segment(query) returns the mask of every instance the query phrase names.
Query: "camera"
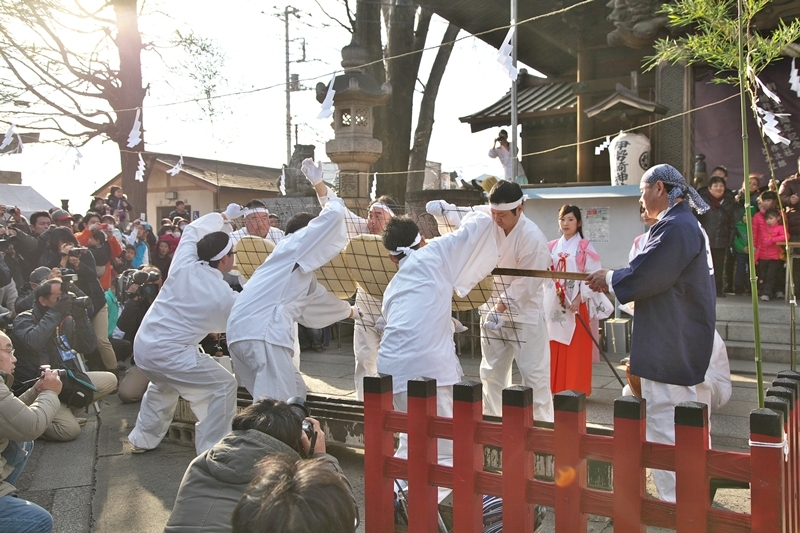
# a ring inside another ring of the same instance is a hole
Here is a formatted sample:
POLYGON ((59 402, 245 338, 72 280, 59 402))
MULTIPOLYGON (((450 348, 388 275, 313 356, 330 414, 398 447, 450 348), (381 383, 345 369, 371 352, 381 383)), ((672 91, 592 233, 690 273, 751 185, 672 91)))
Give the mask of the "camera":
POLYGON ((123 272, 118 279, 118 298, 122 303, 126 299, 134 296, 145 297, 152 300, 157 295, 158 289, 156 283, 162 278, 158 272, 130 269, 123 272), (130 285, 136 285, 139 287, 134 295, 129 292, 130 285))
POLYGON ((311 443, 311 449, 313 454, 314 443, 316 439, 316 432, 312 423, 307 419, 310 415, 303 398, 298 396, 299 397, 293 397, 287 400, 287 404, 302 418, 302 431, 304 432, 311 443))
POLYGON ((64 369, 51 369, 51 365, 40 365, 39 370, 40 376, 43 376, 46 370, 53 370, 62 381, 67 378, 67 371, 64 369))
POLYGON ((79 257, 83 254, 87 252, 88 252, 88 248, 84 247, 74 247, 70 249, 68 253, 69 257, 79 257))
POLYGON ((75 292, 70 292, 71 287, 74 282, 77 281, 78 276, 71 269, 61 269, 62 275, 61 291, 63 295, 58 299, 65 298, 71 298, 73 301, 73 305, 81 308, 85 310, 88 310, 91 304, 88 296, 76 296, 75 292))

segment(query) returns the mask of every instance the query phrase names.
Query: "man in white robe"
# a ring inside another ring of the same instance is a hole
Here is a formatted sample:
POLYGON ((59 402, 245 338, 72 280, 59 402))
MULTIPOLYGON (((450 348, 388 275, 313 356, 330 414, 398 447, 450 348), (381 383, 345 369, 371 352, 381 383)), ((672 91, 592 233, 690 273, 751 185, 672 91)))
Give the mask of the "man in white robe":
POLYGON ((235 244, 245 236, 255 236, 269 240, 276 244, 284 238, 284 232, 277 228, 271 226, 269 218, 270 214, 264 203, 258 200, 254 199, 246 204, 241 216, 244 216, 244 227, 231 233, 231 237, 235 244))
MULTIPOLYGON (((400 266, 385 292, 382 309, 386 324, 379 350, 377 363, 379 372, 393 375, 394 409, 407 412, 407 381, 422 376, 437 379, 437 411, 439 416, 453 417, 453 396, 452 385, 460 381, 463 374, 456 354, 453 335, 456 324, 452 318, 452 296, 454 291, 460 296, 464 296, 493 269, 497 259, 497 247, 493 222, 490 217, 480 213, 474 213, 466 216, 458 230, 426 244, 413 221, 405 217, 397 217, 387 223, 383 236, 383 244, 390 252, 390 258, 400 266)), ((452 441, 439 439, 438 448, 439 464, 453 466, 452 441)), ((407 434, 401 434, 396 457, 406 458, 408 451, 407 434)), ((449 490, 439 489, 439 501, 446 496, 449 490)))
POLYGON ((314 271, 328 262, 343 249, 347 241, 344 220, 346 208, 342 199, 332 198, 317 218, 305 212, 294 216, 286 225, 287 236, 281 241, 263 264, 258 268, 245 286, 230 314, 227 326, 227 342, 237 376, 256 401, 265 396, 285 401, 294 396, 306 396, 307 389, 299 370, 293 362, 296 322, 310 328, 321 328, 352 316, 357 310, 327 291, 317 280, 314 271))
MULTIPOLYGON (((371 296, 359 286, 356 292, 356 305, 363 315, 356 319, 353 342, 355 361, 354 379, 357 400, 363 401, 363 377, 377 372, 377 355, 381 337, 381 333, 374 325, 381 322, 381 301, 371 296)), ((389 196, 383 196, 369 204, 367 220, 349 211, 345 215, 348 240, 364 234, 380 235, 387 221, 395 216, 397 207, 389 196)), ((312 158, 303 161, 301 170, 314 187, 321 207, 336 195, 323 183, 321 163, 314 165, 312 158)))
POLYGON ((187 225, 172 260, 169 277, 145 316, 135 338, 134 353, 137 366, 150 382, 142 400, 135 427, 128 437, 136 454, 157 447, 169 428, 179 396, 187 400, 198 420, 195 433, 195 445, 198 455, 209 449, 227 434, 236 409, 236 379, 201 348, 199 343, 208 333, 225 331, 227 320, 237 295, 223 279, 223 274, 229 272, 233 265, 234 253, 229 235, 231 228, 227 221, 240 215, 242 207, 232 203, 223 214, 210 213, 187 225))
MULTIPOLYGON (((549 339, 544 312, 544 280, 539 278, 507 276, 495 276, 492 297, 479 310, 482 318, 483 332, 481 340, 482 357, 480 374, 483 385, 484 409, 486 414, 497 416, 502 415, 502 390, 511 385, 512 363, 515 359, 522 378, 522 385, 533 388, 534 419, 552 422, 554 417, 550 379, 550 358, 549 339)), ((487 213, 494 219, 496 237, 499 244, 499 258, 496 266, 502 268, 548 270, 552 261, 545 236, 534 222, 524 215, 522 205, 524 200, 521 188, 516 183, 500 181, 491 189, 489 206, 475 206, 471 208, 460 208, 442 201, 428 202, 427 210, 439 221, 440 229, 459 227, 461 217, 471 210, 487 213)))

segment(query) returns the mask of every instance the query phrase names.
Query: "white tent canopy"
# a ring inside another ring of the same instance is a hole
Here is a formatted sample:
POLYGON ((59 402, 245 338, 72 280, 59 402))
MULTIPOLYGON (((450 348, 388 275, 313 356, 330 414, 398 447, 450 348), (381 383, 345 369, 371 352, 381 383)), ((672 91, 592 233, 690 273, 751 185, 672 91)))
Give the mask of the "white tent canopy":
POLYGON ((24 216, 29 217, 33 212, 42 210, 46 211, 55 206, 41 195, 32 187, 24 185, 10 184, 4 184, 0 183, 0 204, 8 206, 13 206, 18 207, 24 216))

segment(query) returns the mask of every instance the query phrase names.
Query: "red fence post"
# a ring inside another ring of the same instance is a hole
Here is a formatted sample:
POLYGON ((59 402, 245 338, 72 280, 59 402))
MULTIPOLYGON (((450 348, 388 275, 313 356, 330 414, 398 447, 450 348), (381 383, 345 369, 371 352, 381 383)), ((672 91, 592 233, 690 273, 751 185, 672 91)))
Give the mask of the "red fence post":
MULTIPOLYGON (((797 527, 800 528, 800 392, 798 393, 793 410, 794 412, 793 418, 795 422, 794 429, 787 437, 792 448, 793 462, 793 470, 792 474, 794 482, 791 484, 794 490, 793 499, 793 508, 797 527)), ((800 384, 800 372, 792 370, 784 370, 777 372, 778 379, 790 379, 800 384)))
POLYGON ((707 519, 710 506, 710 491, 706 465, 706 453, 709 447, 708 406, 697 402, 682 402, 675 409, 675 434, 676 510, 676 532, 681 533, 697 533, 707 531, 707 519))
POLYGON ((454 533, 479 533, 483 531, 483 514, 482 495, 476 492, 476 474, 484 468, 483 444, 476 442, 476 433, 477 423, 482 420, 482 383, 471 381, 464 381, 454 385, 453 390, 454 399, 453 414, 453 507, 454 533))
POLYGON ((614 456, 613 460, 614 522, 615 533, 646 533, 646 527, 642 522, 642 514, 643 500, 646 495, 646 471, 642 464, 643 444, 646 440, 646 400, 635 396, 624 396, 614 401, 614 456))
POLYGON ((581 512, 581 495, 587 481, 586 460, 580 456, 581 439, 586 433, 585 393, 573 391, 564 391, 554 395, 554 407, 555 493, 555 511, 556 533, 586 533, 588 524, 587 516, 581 512))
POLYGON ((366 533, 380 533, 394 530, 393 480, 384 476, 384 467, 386 459, 394 455, 394 434, 385 430, 385 414, 393 409, 393 393, 392 376, 384 374, 364 377, 364 443, 365 453, 364 464, 365 504, 364 516, 366 533))
MULTIPOLYGON (((792 500, 797 489, 793 485, 794 476, 792 471, 793 465, 790 451, 790 456, 789 461, 784 461, 784 472, 786 483, 786 490, 784 493, 784 516, 789 531, 796 531, 796 520, 793 514, 793 505, 792 500)), ((790 403, 785 397, 775 396, 775 387, 771 387, 767 392, 767 396, 764 402, 764 407, 779 412, 783 415, 784 425, 784 431, 789 434, 790 403)))
POLYGON ((408 475, 409 531, 425 533, 436 533, 438 525, 438 489, 430 484, 430 467, 438 463, 437 440, 429 437, 429 419, 437 415, 436 387, 436 379, 421 377, 408 381, 408 475))
POLYGON ((751 411, 750 418, 751 494, 751 529, 753 533, 786 533, 786 526, 783 509, 784 495, 786 488, 784 473, 784 454, 783 447, 775 447, 784 441, 784 425, 782 413, 764 408, 751 411))
POLYGON ((534 531, 534 505, 526 503, 526 488, 528 480, 533 479, 534 461, 532 452, 526 452, 524 447, 526 434, 533 424, 532 389, 524 386, 513 386, 503 390, 502 395, 503 406, 502 411, 502 467, 503 531, 522 532, 534 531))
POLYGON ((795 502, 798 494, 796 466, 797 458, 797 442, 790 437, 796 433, 798 421, 797 417, 796 404, 799 392, 798 383, 790 379, 777 379, 772 382, 774 386, 767 389, 767 396, 785 399, 788 405, 788 413, 784 413, 784 428, 789 444, 789 454, 788 461, 784 463, 786 474, 785 506, 784 510, 787 521, 787 527, 789 531, 796 531, 798 523, 798 517, 795 502))

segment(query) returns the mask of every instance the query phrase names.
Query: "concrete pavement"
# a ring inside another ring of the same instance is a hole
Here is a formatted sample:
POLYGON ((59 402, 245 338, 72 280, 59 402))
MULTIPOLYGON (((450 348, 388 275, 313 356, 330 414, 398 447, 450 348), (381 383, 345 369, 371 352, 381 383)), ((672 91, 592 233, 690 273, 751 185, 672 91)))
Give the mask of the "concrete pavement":
MULTIPOLYGON (((56 533, 117 532, 155 533, 163 531, 185 469, 195 455, 194 449, 164 442, 155 451, 132 456, 126 437, 134 425, 139 404, 122 405, 115 395, 102 400, 99 416, 91 413, 79 439, 70 443, 37 442, 31 459, 18 484, 22 496, 41 505, 53 513, 56 533)), ((748 415, 756 405, 756 385, 753 362, 731 361, 734 383, 732 400, 721 411, 712 415, 712 440, 714 448, 746 451, 749 432, 748 415)), ((341 349, 332 348, 323 353, 303 352, 301 368, 312 393, 353 398, 353 366, 352 345, 344 344, 341 349)), ((593 393, 586 404, 589 423, 611 424, 613 400, 620 395, 620 386, 605 363, 594 364, 593 393)), ((328 450, 338 457, 357 495, 363 520, 363 453, 357 450, 332 446, 328 450)), ((714 504, 733 510, 749 510, 749 490, 720 490, 714 504)), ((478 379, 479 357, 463 356, 461 363, 467 378, 478 379)), ((590 532, 612 532, 614 527, 603 518, 590 520, 590 532)), ((768 384, 785 365, 764 363, 765 380, 768 384)), ((553 518, 550 512, 544 531, 552 531, 553 518)), ((661 530, 650 528, 653 533, 661 530)))

